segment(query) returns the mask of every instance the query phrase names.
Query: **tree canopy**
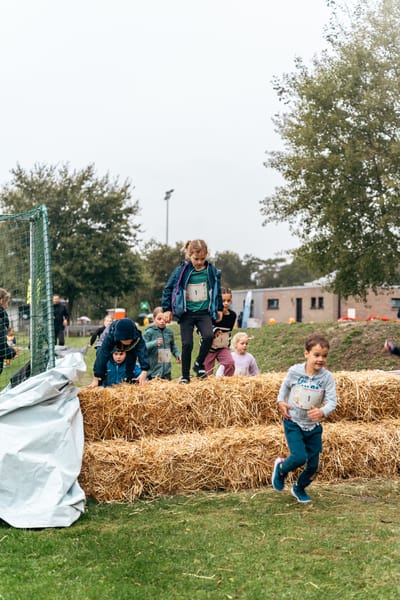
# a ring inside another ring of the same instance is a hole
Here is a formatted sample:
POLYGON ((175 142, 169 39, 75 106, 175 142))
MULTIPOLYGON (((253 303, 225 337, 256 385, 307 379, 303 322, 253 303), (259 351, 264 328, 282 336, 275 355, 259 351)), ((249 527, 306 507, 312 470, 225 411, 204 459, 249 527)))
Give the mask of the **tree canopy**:
POLYGON ((134 290, 141 276, 141 262, 134 250, 139 226, 135 221, 139 208, 137 202, 132 202, 129 182, 119 183, 118 179, 111 181, 109 176, 97 177, 93 165, 74 172, 66 164, 59 167, 42 165, 37 165, 28 173, 19 165, 11 171, 12 180, 0 190, 0 203, 4 212, 13 213, 23 212, 41 204, 47 205, 51 243, 54 290, 68 299, 71 312, 76 299, 90 297, 94 306, 108 304, 114 298, 134 290))
POLYGON ((285 182, 262 202, 261 212, 265 218, 264 223, 287 221, 302 243, 294 254, 306 261, 310 268, 325 274, 334 273, 333 291, 346 297, 350 295, 365 297, 367 289, 399 283, 400 228, 400 2, 396 0, 381 0, 377 2, 358 2, 346 25, 334 19, 326 36, 329 48, 314 60, 308 69, 300 58, 296 60, 294 72, 274 81, 274 87, 280 99, 285 105, 285 112, 275 117, 275 126, 285 145, 283 150, 269 152, 265 165, 281 173, 285 182))

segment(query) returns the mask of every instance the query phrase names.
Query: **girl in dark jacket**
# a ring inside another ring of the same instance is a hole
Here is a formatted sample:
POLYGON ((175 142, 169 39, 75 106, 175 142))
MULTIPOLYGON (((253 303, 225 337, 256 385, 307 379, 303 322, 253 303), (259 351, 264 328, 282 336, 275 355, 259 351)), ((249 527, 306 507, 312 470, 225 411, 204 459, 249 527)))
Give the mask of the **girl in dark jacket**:
POLYGON ((170 322, 173 315, 179 320, 182 345, 182 374, 181 383, 189 383, 191 358, 193 347, 193 333, 195 326, 202 336, 198 355, 192 367, 197 376, 203 378, 207 375, 204 366, 204 362, 213 340, 213 321, 221 320, 223 307, 220 282, 221 272, 207 261, 208 247, 204 240, 188 240, 184 246, 185 260, 171 274, 164 289, 162 299, 162 307, 164 311, 166 322, 170 322))

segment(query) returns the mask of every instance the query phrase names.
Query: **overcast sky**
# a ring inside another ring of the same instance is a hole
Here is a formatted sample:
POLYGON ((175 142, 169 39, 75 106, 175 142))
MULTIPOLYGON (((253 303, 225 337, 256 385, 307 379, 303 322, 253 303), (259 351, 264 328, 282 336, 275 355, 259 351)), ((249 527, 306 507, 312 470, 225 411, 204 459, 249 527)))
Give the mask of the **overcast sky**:
POLYGON ((270 119, 281 109, 271 83, 273 77, 294 70, 294 57, 299 55, 307 62, 324 47, 323 28, 328 22, 329 13, 324 0, 200 0, 67 0, 1 0, 0 7, 1 104, 0 185, 10 181, 10 171, 18 163, 28 171, 37 163, 56 164, 68 162, 72 168, 82 168, 94 162, 98 174, 130 180, 141 209, 142 238, 167 242, 167 204, 164 200, 165 190, 175 189, 169 202, 168 243, 204 237, 212 253, 228 250, 261 258, 273 258, 278 252, 297 246, 286 225, 263 227, 259 203, 279 182, 278 175, 264 168, 265 152, 281 146, 270 119))

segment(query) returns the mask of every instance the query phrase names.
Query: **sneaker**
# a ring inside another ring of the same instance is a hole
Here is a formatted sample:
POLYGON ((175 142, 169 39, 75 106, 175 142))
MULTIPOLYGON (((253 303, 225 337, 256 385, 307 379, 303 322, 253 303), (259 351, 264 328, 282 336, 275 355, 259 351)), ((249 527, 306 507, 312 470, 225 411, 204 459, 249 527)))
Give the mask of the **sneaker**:
POLYGON ((197 375, 197 377, 202 378, 206 378, 207 376, 206 370, 205 370, 203 365, 201 365, 196 361, 193 366, 193 370, 197 375))
POLYGON ((181 377, 179 381, 179 384, 189 384, 190 382, 190 378, 181 377))
POLYGON ((296 498, 298 502, 303 503, 308 503, 312 501, 311 497, 305 492, 304 488, 300 488, 297 484, 293 484, 291 491, 291 494, 296 498))
POLYGON ((385 352, 391 353, 394 347, 394 343, 390 340, 386 340, 384 344, 384 348, 383 348, 385 352))
POLYGON ((281 491, 284 489, 285 481, 285 477, 282 473, 280 467, 281 463, 283 463, 283 459, 282 458, 278 458, 275 460, 274 467, 272 476, 272 480, 271 478, 273 488, 277 491, 281 491))

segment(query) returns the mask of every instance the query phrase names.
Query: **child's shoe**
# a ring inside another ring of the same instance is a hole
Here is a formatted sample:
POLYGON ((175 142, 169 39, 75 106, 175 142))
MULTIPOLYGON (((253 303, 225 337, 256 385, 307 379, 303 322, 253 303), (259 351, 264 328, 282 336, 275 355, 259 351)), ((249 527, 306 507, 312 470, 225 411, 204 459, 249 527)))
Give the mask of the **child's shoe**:
POLYGON ((292 486, 291 493, 295 498, 296 498, 298 502, 303 503, 308 503, 312 501, 311 497, 305 492, 304 488, 299 487, 296 483, 292 486))
POLYGON ((206 378, 207 376, 206 370, 205 369, 203 365, 201 365, 196 361, 193 366, 193 370, 197 375, 197 377, 202 378, 206 378))
POLYGON ((283 462, 283 458, 278 458, 275 460, 273 472, 271 480, 273 488, 277 491, 281 491, 284 489, 285 481, 285 477, 282 473, 280 466, 283 462))
POLYGON ((182 377, 181 377, 179 381, 179 384, 189 384, 190 382, 190 378, 182 377))

